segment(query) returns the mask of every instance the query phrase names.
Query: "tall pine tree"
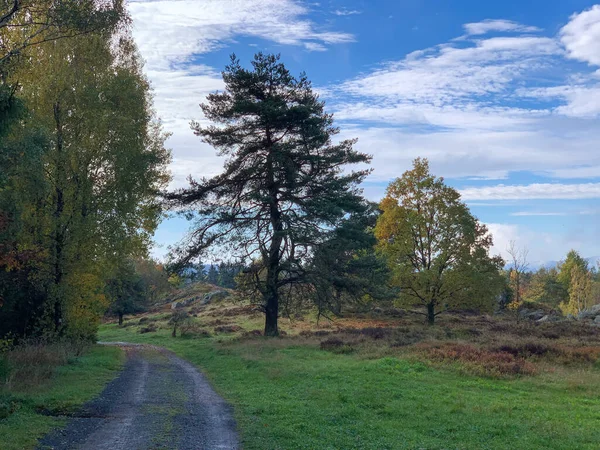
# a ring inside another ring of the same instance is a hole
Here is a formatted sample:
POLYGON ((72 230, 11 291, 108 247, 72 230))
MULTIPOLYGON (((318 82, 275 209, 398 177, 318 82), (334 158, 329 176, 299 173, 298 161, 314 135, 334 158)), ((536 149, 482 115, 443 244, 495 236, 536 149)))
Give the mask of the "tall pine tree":
POLYGON ((367 169, 346 171, 347 164, 370 163, 370 156, 353 150, 353 139, 334 143, 332 139, 339 131, 333 124, 333 117, 324 110, 324 102, 319 100, 305 74, 297 78, 291 75, 277 56, 259 53, 254 57, 251 70, 245 69, 234 55, 223 73, 226 91, 209 95, 207 103, 202 105, 203 113, 215 124, 205 127, 193 122, 193 131, 227 158, 223 173, 210 179, 192 180, 190 187, 168 194, 173 206, 187 210, 196 209, 196 228, 173 254, 174 258, 184 264, 201 255, 209 248, 229 249, 233 255, 245 261, 252 260, 257 271, 266 275, 254 277, 256 288, 262 295, 265 315, 265 335, 278 335, 279 292, 289 284, 301 282, 306 276, 306 264, 329 230, 336 227, 348 213, 360 213, 367 208, 358 186, 368 173, 367 169))

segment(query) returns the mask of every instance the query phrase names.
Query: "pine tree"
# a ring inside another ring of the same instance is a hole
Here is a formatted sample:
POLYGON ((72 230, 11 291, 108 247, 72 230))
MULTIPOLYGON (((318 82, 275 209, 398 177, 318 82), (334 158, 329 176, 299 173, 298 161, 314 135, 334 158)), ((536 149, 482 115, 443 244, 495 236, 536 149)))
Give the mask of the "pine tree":
POLYGON ((185 245, 179 248, 172 256, 183 264, 201 255, 211 246, 228 251, 240 260, 252 260, 256 269, 265 273, 264 277, 255 277, 256 289, 262 294, 265 317, 265 335, 278 335, 279 291, 306 278, 305 263, 314 248, 320 244, 326 231, 334 227, 347 213, 359 213, 366 208, 357 185, 365 178, 369 170, 345 171, 346 164, 369 163, 371 157, 353 150, 353 139, 333 144, 332 139, 339 131, 333 124, 333 116, 324 112, 324 104, 313 91, 307 76, 293 77, 276 56, 259 53, 254 57, 251 70, 243 68, 234 55, 223 73, 226 91, 209 95, 207 104, 202 105, 203 114, 215 124, 204 128, 196 122, 192 126, 196 134, 228 158, 223 173, 213 178, 190 182, 191 186, 168 195, 174 206, 197 210, 197 226, 185 245))

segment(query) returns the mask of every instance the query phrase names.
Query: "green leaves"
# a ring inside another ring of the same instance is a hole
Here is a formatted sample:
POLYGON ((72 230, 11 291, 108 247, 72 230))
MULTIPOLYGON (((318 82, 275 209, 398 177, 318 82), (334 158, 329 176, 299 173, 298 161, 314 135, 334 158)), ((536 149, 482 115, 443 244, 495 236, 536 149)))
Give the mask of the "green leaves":
MULTIPOLYGON (((88 337, 94 333, 97 322, 108 306, 104 285, 115 273, 123 259, 146 254, 154 230, 162 214, 157 194, 169 181, 168 164, 171 156, 163 145, 166 138, 152 108, 149 84, 141 70, 142 65, 131 37, 120 31, 118 41, 112 33, 127 21, 97 30, 90 29, 97 18, 85 18, 85 11, 92 8, 100 14, 112 14, 120 2, 78 2, 74 10, 53 10, 64 24, 84 20, 69 39, 54 40, 28 49, 28 56, 14 61, 8 82, 18 81, 22 86, 18 99, 27 111, 19 122, 13 122, 9 136, 1 144, 11 151, 0 159, 0 165, 8 166, 10 188, 0 192, 0 210, 6 203, 10 205, 11 246, 37 256, 29 259, 25 281, 19 276, 19 283, 33 285, 32 290, 43 293, 43 313, 36 308, 20 317, 15 326, 36 327, 39 333, 54 332, 88 337)), ((0 314, 11 314, 22 306, 12 291, 10 308, 1 310, 0 314)), ((65 1, 52 3, 57 8, 70 4, 65 1)))
POLYGON ((408 305, 426 306, 429 322, 433 323, 435 315, 445 310, 456 307, 481 307, 490 309, 495 295, 501 290, 502 280, 499 271, 504 264, 500 257, 490 258, 487 253, 493 242, 486 228, 473 217, 465 204, 461 202, 458 192, 444 183, 442 178, 436 178, 430 174, 428 160, 417 158, 412 169, 391 183, 380 206, 383 213, 378 220, 375 230, 379 249, 386 257, 393 275, 393 282, 400 289, 403 302, 408 305))

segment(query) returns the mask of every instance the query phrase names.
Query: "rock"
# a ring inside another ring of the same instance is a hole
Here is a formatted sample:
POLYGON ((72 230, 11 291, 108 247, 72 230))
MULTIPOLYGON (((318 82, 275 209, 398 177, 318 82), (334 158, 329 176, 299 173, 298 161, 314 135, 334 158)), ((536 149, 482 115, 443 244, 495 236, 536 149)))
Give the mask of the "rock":
POLYGON ((595 317, 594 322, 595 323, 599 325, 600 325, 600 315, 599 315, 595 317))
POLYGON ((564 320, 564 318, 558 315, 554 314, 549 314, 536 321, 538 323, 555 322, 559 322, 564 320))
POLYGON ((177 301, 176 301, 171 304, 171 309, 177 309, 181 308, 186 307, 192 304, 199 299, 197 298, 199 297, 193 297, 185 300, 177 301))
POLYGON ((540 310, 523 309, 519 311, 519 316, 520 314, 521 318, 530 320, 534 321, 538 321, 547 315, 545 311, 541 310, 540 310))
POLYGON ((219 291, 213 291, 206 294, 205 295, 202 301, 201 305, 206 305, 214 301, 223 299, 229 296, 229 292, 221 290, 219 291))

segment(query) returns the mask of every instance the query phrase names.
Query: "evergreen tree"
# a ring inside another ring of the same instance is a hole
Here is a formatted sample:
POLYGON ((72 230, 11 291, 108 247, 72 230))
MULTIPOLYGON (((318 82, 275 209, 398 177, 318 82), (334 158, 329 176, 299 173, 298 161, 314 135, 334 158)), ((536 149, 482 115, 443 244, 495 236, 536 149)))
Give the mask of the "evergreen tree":
POLYGON ((254 57, 251 70, 243 68, 234 55, 223 73, 226 91, 209 95, 207 104, 202 105, 203 114, 215 124, 204 128, 198 123, 193 124, 194 132, 228 158, 223 173, 213 178, 190 182, 192 186, 167 195, 175 206, 197 210, 196 230, 190 234, 187 243, 176 251, 172 257, 184 264, 201 255, 211 246, 217 246, 244 261, 253 260, 258 270, 264 269, 265 277, 255 277, 257 290, 262 294, 265 317, 265 335, 278 335, 279 292, 291 284, 301 282, 306 276, 305 265, 313 250, 322 243, 326 231, 334 227, 349 213, 359 213, 366 208, 357 186, 368 173, 368 169, 354 172, 344 170, 348 164, 369 163, 370 157, 354 150, 352 139, 333 144, 332 139, 339 131, 333 124, 333 116, 324 112, 324 104, 313 91, 306 75, 293 77, 276 56, 259 53, 254 57))
POLYGON ((370 209, 361 214, 353 214, 340 223, 338 227, 330 231, 326 240, 316 249, 311 262, 309 279, 316 292, 314 299, 320 316, 328 311, 340 316, 343 307, 352 304, 363 304, 375 301, 388 300, 392 298, 394 292, 389 287, 389 271, 383 258, 375 252, 376 239, 373 233, 379 211, 371 204, 370 209))
POLYGON ((208 271, 207 276, 207 281, 209 284, 218 285, 219 276, 219 272, 213 264, 211 264, 208 271))

